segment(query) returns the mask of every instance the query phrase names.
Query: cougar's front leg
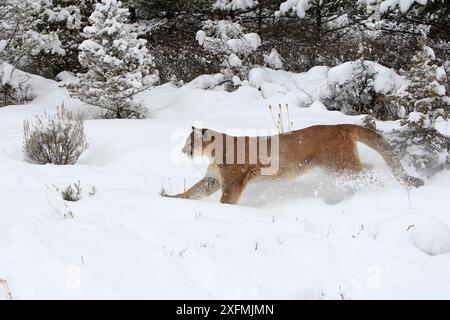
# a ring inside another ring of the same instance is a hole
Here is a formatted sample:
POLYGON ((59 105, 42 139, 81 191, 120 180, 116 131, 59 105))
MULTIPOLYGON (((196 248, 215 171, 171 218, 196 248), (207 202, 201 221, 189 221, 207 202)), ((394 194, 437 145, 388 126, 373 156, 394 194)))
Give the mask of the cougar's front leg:
POLYGON ((208 196, 212 194, 220 189, 220 184, 219 180, 213 177, 205 177, 202 179, 193 186, 186 191, 182 193, 175 195, 166 195, 164 196, 174 198, 193 199, 200 199, 204 197, 208 196))

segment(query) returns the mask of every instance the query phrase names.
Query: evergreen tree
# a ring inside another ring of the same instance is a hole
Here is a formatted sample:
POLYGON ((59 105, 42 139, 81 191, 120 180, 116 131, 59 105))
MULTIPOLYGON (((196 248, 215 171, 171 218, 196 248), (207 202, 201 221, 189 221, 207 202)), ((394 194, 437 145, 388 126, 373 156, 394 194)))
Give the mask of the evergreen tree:
POLYGON ((334 32, 345 29, 351 26, 355 25, 366 17, 364 6, 360 6, 360 1, 356 0, 331 0, 327 1, 321 0, 290 0, 282 2, 279 9, 274 15, 279 16, 293 12, 301 19, 304 19, 311 26, 314 34, 319 38, 323 36, 327 33, 334 32))
MULTIPOLYGON (((208 20, 203 22, 203 28, 197 32, 196 37, 199 44, 209 51, 221 57, 221 72, 223 75, 223 82, 227 82, 235 87, 240 85, 247 78, 250 64, 249 57, 261 44, 261 40, 258 34, 251 32, 246 34, 245 30, 239 23, 229 18, 226 20, 208 20)), ((257 1, 247 0, 217 0, 212 6, 215 10, 231 12, 250 8, 256 5, 257 1)))
POLYGON ((96 5, 95 10, 89 18, 91 25, 84 28, 87 38, 79 47, 80 51, 79 58, 81 65, 88 71, 78 75, 80 82, 69 86, 72 95, 89 104, 97 106, 102 109, 104 118, 143 118, 146 114, 139 105, 132 100, 133 96, 145 88, 156 83, 159 79, 152 69, 153 65, 153 59, 146 47, 146 40, 137 38, 137 34, 130 31, 126 23, 129 13, 128 9, 122 7, 121 2, 116 0, 102 0, 102 2, 96 5))
POLYGON ((64 55, 65 52, 57 35, 53 32, 39 32, 37 26, 42 22, 40 13, 46 11, 50 5, 49 1, 39 0, 41 1, 26 0, 22 1, 14 0, 1 0, 0 5, 0 14, 2 18, 0 25, 0 55, 0 59, 8 62, 15 66, 20 66, 23 59, 26 59, 44 52, 54 54, 64 55))
POLYGON ((346 114, 370 114, 373 112, 374 102, 376 95, 373 82, 375 71, 365 64, 364 58, 361 58, 353 63, 352 77, 349 80, 343 83, 333 83, 329 84, 329 92, 328 97, 322 100, 329 110, 338 110, 346 114))
POLYGON ((379 17, 386 22, 384 26, 387 30, 396 31, 406 31, 416 33, 417 35, 426 30, 429 38, 435 38, 448 39, 450 35, 448 24, 450 13, 450 3, 446 0, 431 0, 425 1, 403 0, 364 0, 372 10, 375 7, 379 13, 379 17))
POLYGON ((78 46, 84 41, 85 37, 83 30, 89 23, 88 19, 94 9, 97 0, 42 0, 47 4, 41 8, 37 14, 34 30, 40 34, 54 34, 60 43, 63 54, 55 54, 51 52, 42 52, 33 59, 33 69, 45 70, 45 75, 50 76, 54 76, 61 71, 68 70, 75 72, 81 71, 78 59, 78 46))
POLYGON ((450 138, 437 130, 435 126, 437 121, 447 121, 450 113, 449 82, 448 75, 443 67, 437 66, 434 52, 427 44, 427 38, 423 36, 418 40, 422 48, 414 56, 408 69, 401 74, 410 82, 407 89, 401 96, 389 96, 385 99, 394 107, 403 111, 406 115, 402 122, 402 127, 389 135, 390 142, 395 145, 402 157, 419 170, 423 171, 429 176, 446 167, 450 167, 450 138))
POLYGON ((92 12, 96 0, 26 0, 22 1, 12 0, 0 0, 0 13, 3 18, 0 28, 0 41, 7 43, 0 54, 2 59, 25 70, 51 77, 64 70, 78 71, 80 66, 77 59, 78 51, 78 46, 84 40, 82 31, 87 22, 89 16, 92 12))
POLYGON ((409 82, 408 88, 404 95, 392 98, 394 103, 401 108, 404 108, 407 114, 414 112, 404 123, 408 125, 419 129, 433 128, 437 118, 447 119, 450 111, 450 103, 448 81, 448 76, 443 66, 438 66, 433 50, 427 44, 427 37, 423 36, 418 40, 422 48, 414 56, 407 71, 400 72, 409 82))

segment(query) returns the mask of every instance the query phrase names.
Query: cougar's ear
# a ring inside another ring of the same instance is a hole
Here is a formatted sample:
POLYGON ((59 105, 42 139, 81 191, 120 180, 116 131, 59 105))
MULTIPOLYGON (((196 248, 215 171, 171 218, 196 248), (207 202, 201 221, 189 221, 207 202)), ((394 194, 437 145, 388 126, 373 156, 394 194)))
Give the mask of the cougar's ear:
POLYGON ((202 130, 194 127, 193 125, 192 129, 192 133, 194 137, 201 139, 202 137, 202 130))

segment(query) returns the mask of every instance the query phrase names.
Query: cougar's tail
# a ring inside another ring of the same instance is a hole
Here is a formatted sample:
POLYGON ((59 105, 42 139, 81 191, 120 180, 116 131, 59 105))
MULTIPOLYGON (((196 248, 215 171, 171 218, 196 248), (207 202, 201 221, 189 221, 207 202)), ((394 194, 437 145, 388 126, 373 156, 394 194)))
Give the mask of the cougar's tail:
POLYGON ((424 181, 422 179, 410 176, 406 173, 399 160, 395 153, 395 151, 389 143, 378 133, 371 129, 355 125, 350 125, 349 130, 356 140, 364 144, 377 151, 383 158, 386 163, 390 169, 395 178, 401 183, 410 186, 418 187, 424 185, 424 181))

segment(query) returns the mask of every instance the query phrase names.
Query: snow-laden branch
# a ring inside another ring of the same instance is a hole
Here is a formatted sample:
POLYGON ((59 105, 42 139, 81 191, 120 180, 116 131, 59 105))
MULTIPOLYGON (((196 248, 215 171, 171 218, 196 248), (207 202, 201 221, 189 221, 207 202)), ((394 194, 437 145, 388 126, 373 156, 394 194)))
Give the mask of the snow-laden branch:
MULTIPOLYGON (((379 6, 380 12, 383 13, 392 10, 396 9, 396 7, 399 7, 401 12, 403 13, 407 12, 414 3, 417 3, 421 5, 426 5, 428 0, 358 0, 359 3, 364 4, 368 6, 379 6)), ((285 15, 291 11, 295 13, 300 18, 304 18, 306 15, 308 10, 311 9, 313 1, 311 0, 288 0, 281 3, 279 10, 275 12, 276 17, 277 16, 285 15)), ((326 1, 324 0, 319 0, 319 6, 326 1)))
POLYGON ((258 4, 258 1, 252 0, 217 0, 213 5, 213 9, 215 9, 227 11, 232 11, 250 9, 254 7, 258 4))
POLYGON ((396 9, 396 7, 399 7, 400 11, 403 13, 407 12, 414 3, 417 3, 421 5, 425 5, 427 4, 427 0, 358 0, 362 3, 364 3, 368 5, 379 5, 380 11, 382 13, 396 9))

